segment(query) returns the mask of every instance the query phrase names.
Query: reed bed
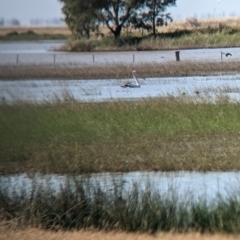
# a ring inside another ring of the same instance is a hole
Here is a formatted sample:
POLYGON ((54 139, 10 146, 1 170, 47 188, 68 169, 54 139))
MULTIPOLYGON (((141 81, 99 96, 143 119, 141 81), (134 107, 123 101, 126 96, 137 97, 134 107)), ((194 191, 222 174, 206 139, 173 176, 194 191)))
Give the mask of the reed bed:
POLYGON ((112 64, 107 67, 102 65, 97 65, 82 66, 77 64, 55 65, 14 65, 0 66, 0 79, 3 80, 34 79, 55 79, 59 80, 62 79, 66 80, 73 79, 118 79, 131 78, 131 71, 134 69, 144 77, 168 77, 191 76, 215 75, 231 73, 230 74, 238 73, 240 61, 214 61, 183 61, 181 62, 172 62, 156 63, 156 62, 136 64, 112 64))
POLYGON ((42 105, 22 103, 17 103, 13 105, 1 104, 0 109, 0 160, 0 172, 5 174, 23 172, 70 173, 103 172, 107 171, 114 172, 118 171, 122 172, 140 170, 170 171, 187 170, 193 170, 206 171, 210 170, 225 171, 240 169, 239 158, 240 150, 239 146, 240 118, 240 110, 239 103, 232 103, 226 98, 220 97, 216 104, 207 102, 195 103, 184 96, 179 98, 168 97, 127 102, 121 101, 98 103, 82 103, 70 98, 65 102, 47 103, 42 105))
POLYGON ((159 232, 180 232, 223 233, 240 233, 239 220, 239 202, 237 196, 230 196, 225 201, 220 195, 216 202, 208 203, 204 198, 195 203, 191 199, 191 193, 187 194, 183 201, 179 200, 177 191, 171 191, 166 195, 162 196, 152 189, 151 184, 143 191, 134 183, 132 190, 126 191, 120 183, 114 181, 112 191, 104 191, 99 184, 92 186, 90 182, 74 178, 74 184, 68 182, 57 193, 53 193, 51 189, 46 187, 42 188, 36 186, 27 193, 25 189, 20 195, 16 191, 12 191, 10 197, 8 191, 1 185, 0 210, 0 218, 2 223, 7 226, 15 222, 15 226, 19 228, 29 227, 40 228, 54 231, 65 230, 69 231, 76 230, 85 230, 89 229, 93 230, 116 231, 149 233, 153 234, 159 232))

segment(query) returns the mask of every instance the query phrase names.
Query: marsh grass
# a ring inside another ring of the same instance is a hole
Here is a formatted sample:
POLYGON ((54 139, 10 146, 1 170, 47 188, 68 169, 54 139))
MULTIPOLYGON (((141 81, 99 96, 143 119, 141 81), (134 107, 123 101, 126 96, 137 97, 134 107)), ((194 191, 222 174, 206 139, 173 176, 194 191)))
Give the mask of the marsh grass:
POLYGON ((178 192, 174 191, 170 192, 166 195, 162 196, 158 193, 153 191, 150 183, 143 192, 135 183, 132 189, 126 192, 121 184, 114 182, 111 191, 104 191, 97 182, 93 187, 90 182, 72 178, 74 180, 74 184, 67 182, 57 193, 53 193, 50 187, 41 188, 33 187, 29 194, 23 191, 21 195, 14 190, 9 197, 8 190, 1 188, 0 207, 0 218, 2 223, 9 224, 14 221, 18 228, 29 227, 39 228, 57 231, 60 230, 72 230, 93 229, 108 231, 116 230, 115 231, 155 233, 160 231, 167 232, 190 232, 213 233, 239 233, 239 202, 236 197, 230 196, 226 201, 220 197, 214 202, 208 204, 204 198, 194 203, 191 199, 191 194, 186 194, 184 201, 180 201, 178 197, 178 192))
POLYGON ((220 19, 211 21, 201 21, 192 17, 184 22, 175 21, 177 23, 170 24, 167 27, 159 28, 156 37, 148 33, 141 34, 137 31, 132 29, 129 31, 123 31, 121 36, 118 40, 114 40, 109 34, 105 34, 103 37, 99 38, 94 37, 94 36, 87 40, 83 39, 75 41, 73 38, 65 45, 60 50, 73 51, 89 51, 89 47, 83 48, 82 46, 87 44, 87 46, 94 46, 90 51, 133 51, 140 50, 138 51, 153 50, 165 50, 197 48, 236 47, 240 45, 239 37, 240 35, 240 28, 239 19, 233 19, 226 21, 220 19))
MULTIPOLYGON (((239 72, 239 61, 232 61, 192 61, 168 62, 159 63, 155 62, 135 64, 111 64, 107 67, 100 65, 91 65, 83 66, 77 64, 55 65, 16 65, 0 66, 0 79, 5 80, 12 79, 10 80, 27 79, 55 79, 59 80, 64 79, 64 80, 79 79, 119 79, 130 78, 132 77, 131 72, 134 69, 145 78, 158 77, 169 77, 192 76, 217 75, 229 74, 235 74, 239 72)), ((220 60, 220 52, 219 54, 219 60, 220 60)))
POLYGON ((227 170, 240 169, 239 160, 240 149, 239 145, 240 119, 240 107, 238 103, 230 103, 227 98, 219 98, 218 104, 208 103, 194 103, 183 97, 177 98, 170 97, 128 102, 121 101, 98 103, 79 103, 73 99, 66 102, 47 103, 42 105, 19 103, 12 105, 0 104, 0 143, 0 169, 1 173, 32 172, 67 173, 101 172, 111 171, 160 170, 164 171, 179 170, 227 170))
POLYGON ((140 44, 136 48, 136 50, 160 50, 185 49, 192 48, 190 49, 199 48, 206 48, 229 47, 238 47, 240 44, 239 38, 240 34, 239 32, 231 34, 220 32, 213 33, 203 32, 192 32, 194 33, 184 34, 180 37, 162 37, 146 39, 142 40, 140 44))
POLYGON ((227 30, 225 31, 221 31, 217 29, 209 29, 211 30, 206 29, 202 30, 198 30, 192 31, 188 30, 176 30, 176 32, 165 34, 167 33, 162 33, 156 36, 151 36, 138 37, 134 36, 122 37, 119 40, 115 41, 110 37, 102 38, 104 39, 76 40, 72 39, 65 44, 58 50, 65 51, 77 51, 82 52, 93 51, 138 51, 161 50, 169 50, 203 48, 235 47, 240 46, 240 33, 239 29, 230 31, 230 34, 227 30))

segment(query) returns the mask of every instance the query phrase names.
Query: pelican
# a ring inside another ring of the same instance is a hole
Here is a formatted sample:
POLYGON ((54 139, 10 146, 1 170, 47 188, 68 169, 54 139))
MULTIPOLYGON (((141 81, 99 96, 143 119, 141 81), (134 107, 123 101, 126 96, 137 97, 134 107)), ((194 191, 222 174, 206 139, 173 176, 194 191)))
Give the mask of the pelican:
MULTIPOLYGON (((135 81, 135 83, 128 82, 121 86, 122 87, 127 88, 125 87, 134 88, 139 88, 140 86, 138 79, 137 74, 135 70, 133 70, 132 73, 133 77, 135 81)), ((141 77, 139 78, 141 78, 145 80, 145 78, 141 77)))

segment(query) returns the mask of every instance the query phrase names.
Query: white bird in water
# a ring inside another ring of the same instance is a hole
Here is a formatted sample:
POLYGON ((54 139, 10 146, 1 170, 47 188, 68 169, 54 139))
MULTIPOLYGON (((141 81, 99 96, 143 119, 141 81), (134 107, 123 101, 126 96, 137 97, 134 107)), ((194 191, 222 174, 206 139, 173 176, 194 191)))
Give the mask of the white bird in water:
MULTIPOLYGON (((133 70, 132 73, 133 77, 135 81, 135 83, 128 82, 121 86, 122 87, 127 88, 125 87, 134 88, 139 88, 140 86, 138 79, 139 75, 138 77, 137 74, 135 70, 133 70)), ((139 78, 141 78, 145 80, 145 78, 141 77, 139 78)))

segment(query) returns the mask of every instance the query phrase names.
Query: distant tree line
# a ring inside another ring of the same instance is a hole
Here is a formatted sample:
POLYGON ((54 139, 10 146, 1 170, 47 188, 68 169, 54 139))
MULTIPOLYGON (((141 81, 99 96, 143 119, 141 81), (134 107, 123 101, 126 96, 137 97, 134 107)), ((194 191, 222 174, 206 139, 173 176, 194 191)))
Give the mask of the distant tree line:
POLYGON ((18 19, 14 18, 10 19, 12 20, 6 21, 5 22, 4 18, 0 18, 0 26, 10 25, 15 26, 19 26, 20 25, 20 21, 18 19))
POLYGON ((166 12, 167 7, 174 6, 176 5, 176 0, 58 0, 63 3, 62 11, 65 16, 64 20, 73 34, 78 38, 84 37, 89 38, 91 31, 98 32, 101 24, 105 25, 110 31, 116 39, 120 37, 122 29, 130 26, 136 29, 146 30, 154 35, 157 35, 157 27, 165 25, 170 21, 172 21, 171 15, 166 12))

